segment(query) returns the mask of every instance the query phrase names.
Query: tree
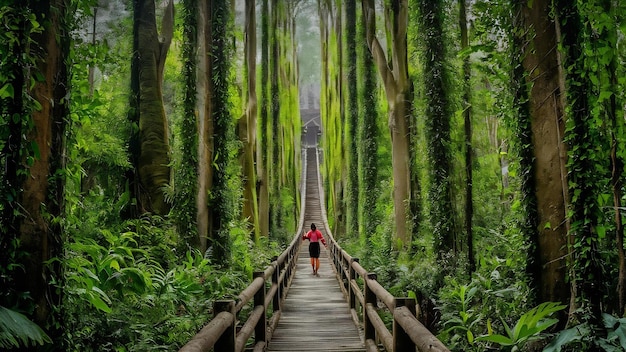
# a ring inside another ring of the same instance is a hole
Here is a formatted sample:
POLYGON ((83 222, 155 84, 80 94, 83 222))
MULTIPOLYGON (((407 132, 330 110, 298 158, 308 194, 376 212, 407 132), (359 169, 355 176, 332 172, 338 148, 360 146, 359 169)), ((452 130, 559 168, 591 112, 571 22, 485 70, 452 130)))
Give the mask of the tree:
POLYGON ((345 60, 346 64, 347 105, 346 134, 345 140, 347 145, 346 152, 348 175, 346 197, 346 234, 350 235, 355 233, 358 234, 358 206, 359 202, 358 159, 358 113, 357 67, 356 12, 356 0, 348 0, 346 3, 346 28, 345 32, 346 50, 345 60))
POLYGON ((247 92, 246 98, 246 108, 244 114, 239 120, 239 137, 243 144, 243 149, 241 157, 241 161, 244 175, 244 201, 243 216, 248 219, 253 225, 255 243, 260 235, 258 205, 256 185, 255 155, 256 151, 257 119, 256 69, 256 8, 255 1, 251 0, 245 0, 245 27, 244 31, 245 39, 245 60, 244 60, 246 83, 245 87, 247 92))
POLYGON ((169 206, 165 200, 163 189, 170 181, 170 161, 168 135, 168 125, 163 104, 162 90, 163 74, 166 58, 173 35, 174 7, 173 1, 169 1, 164 13, 162 28, 163 41, 159 41, 159 34, 157 30, 155 7, 154 0, 134 0, 134 34, 131 87, 132 91, 130 118, 135 127, 134 135, 131 139, 131 152, 136 175, 139 179, 134 188, 141 212, 153 212, 164 216, 169 210, 169 206))
POLYGON ((213 132, 208 134, 203 142, 211 146, 212 151, 210 159, 201 160, 201 163, 209 163, 211 168, 212 180, 208 205, 209 223, 210 230, 208 233, 216 260, 221 263, 228 263, 230 256, 230 233, 229 228, 235 212, 234 199, 229 186, 230 176, 231 148, 235 137, 234 132, 233 120, 230 114, 229 93, 229 80, 231 59, 230 30, 231 23, 230 4, 227 0, 209 2, 211 16, 210 25, 210 69, 207 73, 208 75, 210 98, 210 119, 204 123, 212 125, 209 129, 213 132))
POLYGON ((176 198, 172 213, 179 231, 193 248, 200 248, 199 230, 197 220, 198 172, 199 168, 198 157, 198 122, 196 112, 197 101, 196 86, 196 74, 198 62, 196 51, 198 47, 198 38, 196 34, 197 22, 197 11, 198 5, 196 0, 185 0, 182 4, 183 35, 186 39, 182 46, 182 73, 184 84, 184 91, 181 122, 177 131, 179 162, 175 168, 174 182, 176 194, 176 198))
POLYGON ((261 58, 260 81, 260 102, 258 111, 259 127, 257 137, 257 187, 259 215, 259 225, 261 236, 269 236, 270 218, 269 191, 269 166, 268 162, 269 155, 268 151, 269 143, 268 125, 269 117, 269 94, 268 89, 269 83, 269 23, 270 17, 268 0, 262 0, 261 7, 261 58))
POLYGON ((514 14, 521 16, 522 26, 514 26, 516 40, 512 44, 512 49, 521 48, 522 67, 518 67, 519 61, 513 61, 514 75, 513 81, 519 83, 517 90, 515 107, 519 116, 517 136, 521 138, 519 142, 521 150, 520 166, 523 177, 522 196, 527 204, 527 219, 526 232, 531 245, 527 271, 531 279, 531 287, 536 288, 537 302, 555 301, 566 303, 569 297, 569 287, 566 282, 566 261, 568 250, 568 225, 566 213, 568 199, 567 180, 565 169, 566 148, 563 139, 565 129, 562 79, 556 47, 558 38, 556 28, 550 16, 551 9, 550 2, 541 0, 528 6, 523 2, 513 1, 512 6, 514 14))
POLYGON ((361 12, 358 28, 357 54, 359 74, 362 78, 359 92, 359 99, 358 148, 358 163, 359 195, 360 200, 358 210, 360 242, 366 250, 372 249, 369 240, 372 236, 366 230, 376 228, 379 222, 377 217, 376 208, 370 205, 377 203, 380 195, 378 172, 378 138, 379 133, 378 124, 379 113, 377 107, 377 99, 378 93, 375 68, 375 64, 369 50, 367 39, 365 18, 361 12))
MULTIPOLYGON (((463 58, 463 108, 465 147, 465 187, 466 191, 465 200, 465 230, 467 238, 469 269, 470 274, 474 272, 476 268, 472 222, 473 218, 473 158, 472 129, 471 80, 471 69, 469 52, 463 58)), ((459 0, 459 24, 461 35, 461 50, 467 52, 469 48, 469 40, 467 18, 467 9, 468 5, 466 0, 459 0)))
POLYGON ((419 1, 421 25, 421 31, 423 39, 422 56, 424 91, 426 101, 425 120, 425 130, 429 163, 430 181, 429 197, 431 205, 431 212, 430 217, 433 225, 434 247, 439 263, 445 271, 447 257, 452 251, 457 252, 454 226, 454 216, 452 204, 450 134, 450 125, 453 114, 451 107, 452 100, 450 96, 451 89, 446 64, 446 44, 443 27, 444 1, 419 1))
POLYGON ((29 313, 34 322, 43 327, 48 328, 51 336, 61 345, 62 319, 57 315, 62 293, 56 285, 62 285, 63 279, 60 261, 56 260, 62 256, 63 232, 59 218, 64 214, 65 162, 65 140, 69 117, 69 69, 67 60, 70 46, 69 24, 70 4, 64 0, 47 0, 25 4, 18 1, 0 10, 3 23, 9 25, 7 35, 3 40, 0 91, 2 121, 3 149, 1 163, 6 172, 2 178, 3 204, 0 244, 4 254, 2 261, 3 292, 8 292, 10 296, 2 295, 0 305, 11 304, 29 313), (21 271, 13 270, 3 264, 20 267, 21 271))
MULTIPOLYGON (((605 144, 605 150, 609 148, 603 136, 602 125, 591 108, 596 104, 592 95, 593 81, 590 77, 597 77, 587 63, 593 59, 583 48, 588 42, 593 41, 589 18, 582 19, 581 5, 571 6, 570 2, 556 1, 556 10, 562 35, 563 57, 562 63, 566 69, 567 86, 568 116, 566 138, 568 149, 568 178, 571 197, 570 203, 571 225, 570 230, 573 242, 573 295, 571 302, 579 301, 583 309, 582 320, 589 322, 595 331, 604 329, 602 318, 602 297, 606 294, 604 290, 605 274, 601 263, 600 242, 605 236, 605 228, 603 224, 603 215, 598 202, 598 196, 604 187, 604 178, 598 178, 607 169, 602 163, 605 156, 600 156, 595 147, 605 144)), ((572 303, 571 312, 576 307, 572 303)))
POLYGON ((343 103, 341 98, 343 87, 343 79, 341 71, 342 8, 340 2, 328 0, 318 1, 318 10, 320 18, 320 33, 322 60, 322 67, 320 109, 323 133, 322 138, 322 146, 324 157, 323 167, 326 196, 327 211, 332 215, 330 220, 333 227, 333 231, 337 236, 343 233, 345 224, 343 199, 345 174, 345 160, 344 149, 345 127, 343 113, 343 103))
MULTIPOLYGON (((611 93, 609 98, 602 102, 606 107, 609 123, 610 134, 611 184, 615 217, 615 243, 617 247, 618 260, 617 305, 617 312, 623 312, 626 307, 626 256, 624 248, 624 226, 621 212, 622 206, 622 192, 625 160, 620 151, 625 149, 626 126, 623 119, 619 118, 624 112, 618 101, 620 91, 619 80, 619 73, 618 56, 616 52, 612 52, 607 71, 609 75, 606 89, 611 93)), ((618 34, 617 25, 619 21, 614 21, 603 33, 602 38, 606 46, 613 49, 617 48, 618 34)), ((611 1, 601 1, 605 13, 614 14, 617 12, 611 1)))
POLYGON ((270 60, 270 91, 269 120, 268 147, 270 157, 271 165, 268 169, 269 173, 269 185, 270 183, 269 195, 270 233, 277 234, 282 222, 282 210, 280 194, 281 170, 280 146, 282 143, 282 136, 280 132, 280 114, 281 110, 280 91, 281 76, 280 73, 281 45, 279 33, 279 25, 283 20, 283 12, 278 0, 271 0, 271 6, 270 49, 272 53, 270 60))
POLYGON ((298 100, 298 77, 296 61, 296 47, 294 41, 296 6, 298 2, 285 2, 272 0, 270 13, 271 27, 269 31, 269 50, 272 54, 269 59, 269 82, 265 81, 269 86, 269 118, 266 133, 268 159, 270 163, 266 165, 269 182, 269 202, 270 232, 277 238, 285 238, 288 230, 287 226, 295 222, 298 216, 298 202, 299 198, 294 191, 299 186, 299 168, 301 156, 301 150, 297 147, 300 143, 301 127, 300 114, 298 100))
POLYGON ((386 55, 376 35, 376 17, 374 0, 362 0, 363 12, 366 24, 367 43, 385 90, 389 109, 389 126, 392 144, 392 158, 394 189, 393 196, 394 200, 395 230, 397 244, 404 245, 411 240, 407 220, 413 216, 408 212, 411 199, 411 185, 410 148, 411 144, 410 137, 413 109, 413 86, 408 74, 407 47, 408 0, 392 0, 385 5, 385 21, 388 25, 389 37, 388 48, 389 46, 390 58, 386 55))
POLYGON ((293 0, 285 3, 283 9, 284 13, 281 28, 281 51, 280 76, 282 77, 280 90, 281 104, 280 119, 281 133, 283 140, 280 159, 283 165, 281 174, 280 195, 283 211, 283 226, 287 232, 291 227, 286 225, 298 223, 299 215, 300 194, 295 190, 299 189, 301 172, 300 171, 302 151, 299 147, 301 143, 301 129, 302 123, 300 115, 299 92, 299 69, 297 57, 296 28, 296 17, 302 0, 293 0))

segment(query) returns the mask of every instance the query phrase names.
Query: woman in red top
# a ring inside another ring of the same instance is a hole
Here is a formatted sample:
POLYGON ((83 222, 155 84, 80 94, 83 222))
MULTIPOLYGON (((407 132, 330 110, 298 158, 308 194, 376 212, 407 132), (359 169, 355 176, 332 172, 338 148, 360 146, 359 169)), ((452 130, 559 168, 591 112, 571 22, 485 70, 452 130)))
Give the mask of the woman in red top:
POLYGON ((319 257, 320 255, 320 247, 319 242, 322 242, 326 248, 326 242, 321 232, 322 231, 317 230, 315 224, 311 223, 310 230, 303 236, 303 240, 308 239, 310 242, 309 247, 309 251, 311 263, 313 270, 313 274, 316 275, 320 265, 319 257))

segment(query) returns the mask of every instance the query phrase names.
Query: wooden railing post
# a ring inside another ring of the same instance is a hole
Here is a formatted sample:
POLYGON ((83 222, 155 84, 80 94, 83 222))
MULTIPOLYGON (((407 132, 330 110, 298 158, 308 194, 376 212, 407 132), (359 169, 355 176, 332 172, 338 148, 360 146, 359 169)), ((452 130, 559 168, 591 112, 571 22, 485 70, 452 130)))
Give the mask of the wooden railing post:
MULTIPOLYGON (((276 285, 277 289, 277 290, 272 299, 273 312, 280 310, 280 305, 282 294, 282 286, 279 282, 280 273, 280 269, 279 265, 276 265, 276 267, 272 275, 272 285, 276 285)), ((272 260, 273 262, 277 262, 278 257, 276 255, 272 260)))
MULTIPOLYGON (((331 243, 332 247, 333 261, 335 266, 337 270, 343 272, 342 268, 343 268, 342 258, 340 250, 338 246, 331 243)), ((342 274, 341 276, 343 280, 344 275, 342 274)))
MULTIPOLYGON (((394 318, 393 325, 393 351, 415 351, 415 345, 411 339, 408 333, 402 328, 398 322, 394 318)), ((416 304, 415 299, 411 298, 395 298, 396 308, 401 307, 407 307, 414 317, 416 313, 416 304)))
POLYGON ((277 264, 276 270, 280 278, 280 274, 285 268, 285 274, 279 284, 279 288, 280 294, 278 297, 283 300, 283 294, 286 292, 285 289, 288 285, 289 275, 289 268, 290 270, 289 262, 292 256, 288 255, 283 262, 277 264))
POLYGON ((352 264, 354 262, 358 263, 359 262, 359 258, 354 258, 354 256, 349 264, 348 290, 348 294, 349 306, 352 309, 356 309, 356 296, 352 287, 351 282, 356 279, 356 272, 353 267, 352 264))
MULTIPOLYGON (((236 341, 236 332, 235 325, 237 319, 233 319, 231 326, 227 329, 224 332, 217 340, 214 346, 215 351, 233 352, 235 351, 236 341)), ((230 312, 234 317, 235 313, 235 301, 231 300, 216 300, 213 306, 214 316, 216 316, 222 312, 230 312)))
POLYGON ((349 268, 349 263, 345 260, 344 259, 340 249, 337 246, 337 252, 336 267, 338 271, 339 275, 340 282, 344 287, 344 291, 347 293, 349 289, 349 276, 348 272, 349 268))
MULTIPOLYGON (((265 304, 266 294, 266 287, 264 282, 262 287, 255 293, 254 298, 254 307, 260 306, 264 306, 264 313, 255 326, 255 342, 257 343, 262 341, 266 346, 267 342, 266 340, 267 322, 267 317, 265 304)), ((253 274, 253 278, 264 277, 264 272, 256 272, 253 274)))
POLYGON ((364 281, 364 295, 363 320, 364 336, 366 340, 376 341, 376 333, 375 328, 372 322, 367 313, 367 309, 366 308, 368 304, 372 304, 375 308, 377 304, 377 298, 375 293, 370 289, 368 284, 368 280, 376 280, 378 276, 374 273, 368 273, 364 281))

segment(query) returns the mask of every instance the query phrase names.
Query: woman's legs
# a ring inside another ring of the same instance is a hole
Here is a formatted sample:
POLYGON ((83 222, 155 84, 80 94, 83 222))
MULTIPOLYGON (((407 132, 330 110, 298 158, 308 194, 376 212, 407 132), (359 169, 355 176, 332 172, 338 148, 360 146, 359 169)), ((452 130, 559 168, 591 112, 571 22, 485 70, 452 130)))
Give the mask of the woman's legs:
POLYGON ((320 266, 320 263, 319 258, 311 257, 310 259, 314 275, 318 273, 317 272, 320 266))
POLYGON ((309 250, 310 260, 312 267, 314 276, 316 273, 317 275, 317 269, 318 271, 320 265, 319 262, 320 249, 319 244, 318 242, 311 242, 309 245, 309 250))

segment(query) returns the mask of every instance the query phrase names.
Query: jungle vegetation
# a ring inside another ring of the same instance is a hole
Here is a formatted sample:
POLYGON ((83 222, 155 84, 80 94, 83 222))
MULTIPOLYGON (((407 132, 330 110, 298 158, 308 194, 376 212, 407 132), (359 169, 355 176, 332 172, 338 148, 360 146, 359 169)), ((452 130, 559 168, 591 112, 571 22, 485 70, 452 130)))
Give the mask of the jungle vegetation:
POLYGON ((626 351, 626 267, 623 215, 626 145, 625 112, 625 4, 610 0, 256 0, 2 0, 0 10, 0 349, 79 351, 134 351, 179 350, 208 320, 213 300, 239 292, 250 282, 253 271, 264 268, 294 236, 299 215, 303 125, 301 110, 305 87, 319 95, 321 168, 328 214, 334 237, 395 295, 416 297, 420 306, 419 319, 453 351, 626 351))

